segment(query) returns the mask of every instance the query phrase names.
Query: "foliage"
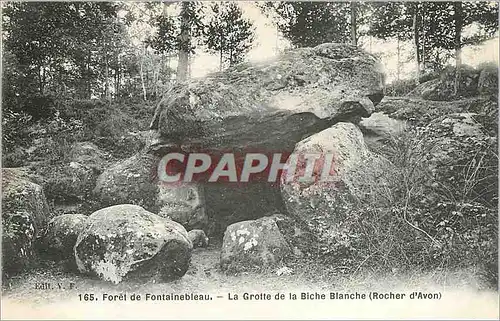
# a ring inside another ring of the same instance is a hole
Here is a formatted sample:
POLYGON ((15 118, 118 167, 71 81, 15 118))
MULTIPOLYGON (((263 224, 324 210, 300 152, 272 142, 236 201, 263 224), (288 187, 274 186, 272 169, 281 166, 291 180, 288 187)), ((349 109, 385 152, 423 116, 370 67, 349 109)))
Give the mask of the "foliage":
POLYGON ((180 14, 174 17, 163 13, 157 16, 154 20, 157 30, 153 37, 146 38, 146 44, 152 47, 157 53, 166 54, 179 51, 180 50, 184 50, 190 53, 194 53, 196 48, 196 43, 189 39, 187 40, 180 37, 182 27, 182 20, 184 20, 189 29, 190 38, 202 37, 204 30, 204 25, 202 22, 203 8, 198 2, 187 2, 182 5, 180 14))
POLYGON ((293 46, 298 47, 312 47, 327 42, 335 42, 344 43, 348 42, 350 38, 349 29, 349 21, 350 7, 348 2, 289 2, 279 1, 277 2, 266 2, 262 8, 264 12, 270 12, 279 16, 275 21, 276 25, 286 38, 290 40, 293 46))
MULTIPOLYGON (((456 49, 455 26, 455 9, 452 2, 382 2, 373 4, 373 10, 370 21, 369 35, 378 37, 382 39, 395 38, 402 40, 412 40, 417 32, 417 40, 416 61, 423 64, 424 69, 439 70, 452 55, 452 50, 456 49)), ((485 2, 462 2, 461 30, 471 27, 477 27, 477 30, 469 35, 461 34, 460 47, 467 45, 478 44, 487 39, 491 38, 498 29, 498 4, 485 2)))
MULTIPOLYGON (((409 79, 405 79, 393 81, 392 83, 386 86, 385 91, 385 96, 404 96, 408 94, 414 90, 417 86, 417 81, 414 77, 409 79)), ((428 72, 419 77, 418 83, 422 84, 422 83, 439 78, 439 72, 428 72)))
POLYGON ((334 262, 338 269, 348 272, 358 271, 362 267, 381 269, 401 269, 417 267, 422 269, 475 267, 485 279, 496 286, 498 275, 497 255, 498 251, 498 160, 497 129, 488 116, 476 115, 475 120, 483 130, 483 135, 459 136, 454 129, 455 122, 446 121, 453 116, 443 116, 429 123, 427 119, 415 122, 406 132, 388 139, 379 151, 396 166, 386 174, 390 184, 374 186, 372 197, 365 199, 349 210, 334 233, 330 236, 331 244, 324 247, 323 255, 326 262, 334 262))
POLYGON ((222 69, 223 63, 226 62, 231 66, 242 61, 244 56, 251 47, 254 39, 254 31, 250 21, 242 17, 242 11, 235 2, 228 3, 214 4, 210 7, 214 15, 208 23, 206 27, 205 34, 206 39, 205 42, 209 50, 220 55, 220 69, 222 69))
POLYGON ((103 52, 108 53, 111 45, 117 41, 115 35, 119 33, 120 26, 115 22, 118 5, 114 3, 81 2, 70 3, 13 2, 7 4, 4 10, 5 47, 17 58, 18 68, 23 78, 28 80, 30 91, 23 87, 19 94, 32 94, 37 92, 41 95, 67 90, 84 97, 89 97, 97 85, 96 80, 104 62, 103 52))
POLYGON ((112 104, 106 101, 92 100, 61 100, 56 103, 57 112, 52 117, 35 121, 28 115, 9 111, 4 112, 3 124, 3 161, 5 167, 20 166, 33 162, 46 162, 50 164, 60 164, 68 161, 68 151, 74 143, 80 141, 87 141, 94 142, 97 146, 110 153, 115 157, 126 157, 139 150, 144 143, 138 132, 147 129, 153 112, 154 105, 144 105, 144 103, 128 104, 112 104))

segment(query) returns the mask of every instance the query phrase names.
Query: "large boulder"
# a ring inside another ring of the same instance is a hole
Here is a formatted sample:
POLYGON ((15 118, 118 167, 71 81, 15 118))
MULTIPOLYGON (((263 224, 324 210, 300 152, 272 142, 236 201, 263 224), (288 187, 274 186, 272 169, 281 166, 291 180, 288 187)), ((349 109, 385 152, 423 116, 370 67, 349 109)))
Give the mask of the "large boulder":
POLYGON ((290 176, 289 172, 300 173, 305 169, 306 165, 298 160, 296 167, 289 161, 281 177, 281 189, 284 201, 289 214, 306 224, 308 229, 314 232, 319 241, 319 245, 328 244, 339 231, 341 225, 355 205, 370 199, 378 199, 377 191, 384 191, 384 185, 390 184, 385 175, 390 171, 391 164, 386 160, 368 150, 360 130, 354 125, 350 123, 338 123, 330 128, 311 136, 297 144, 293 154, 298 159, 305 154, 316 154, 325 156, 323 167, 325 166, 331 176, 328 180, 320 179, 324 169, 315 167, 312 178, 308 180, 304 180, 297 176, 290 176), (332 166, 328 169, 326 158, 333 154, 332 166))
POLYGON ((158 215, 168 218, 183 225, 188 231, 194 229, 206 229, 208 225, 208 217, 206 213, 204 193, 201 185, 197 184, 180 184, 172 185, 160 183, 156 201, 159 210, 158 215))
POLYGON ((149 212, 138 205, 124 204, 108 207, 97 211, 88 217, 82 232, 78 236, 74 249, 77 267, 83 273, 95 275, 105 280, 115 283, 119 283, 125 278, 152 278, 159 281, 168 281, 182 277, 187 271, 191 258, 192 244, 189 239, 186 230, 179 224, 171 220, 166 219, 149 212))
POLYGON ((225 149, 252 148, 283 149, 290 148, 305 135, 319 131, 330 126, 332 122, 370 115, 374 106, 383 96, 383 77, 381 66, 375 57, 356 47, 343 44, 326 43, 315 47, 290 50, 273 60, 255 64, 240 64, 224 72, 212 74, 204 78, 175 85, 167 92, 157 108, 150 127, 159 133, 158 140, 150 146, 154 151, 181 145, 185 148, 225 149))
POLYGON ((86 221, 88 217, 81 214, 65 214, 54 217, 48 224, 39 237, 37 244, 38 252, 44 257, 57 261, 63 261, 70 260, 74 264, 74 256, 73 249, 78 236, 83 229, 86 221))
POLYGON ((279 228, 274 217, 263 217, 259 219, 239 222, 228 226, 224 235, 220 260, 221 268, 231 272, 238 272, 251 270, 274 266, 293 252, 279 228))
POLYGON ((157 176, 159 158, 152 154, 141 152, 133 156, 117 163, 104 171, 98 178, 93 193, 99 203, 104 207, 114 205, 130 203, 137 204, 154 213, 166 218, 169 218, 181 224, 187 229, 202 229, 207 226, 208 220, 205 211, 205 205, 204 196, 199 185, 193 184, 168 184, 158 181, 157 176))
MULTIPOLYGON (((349 45, 326 43, 312 48, 303 48, 290 50, 269 61, 253 64, 239 64, 226 71, 212 74, 202 79, 196 79, 172 86, 158 105, 150 127, 158 135, 147 150, 160 157, 172 151, 217 153, 227 151, 236 151, 237 163, 250 150, 263 153, 273 152, 288 153, 292 151, 296 143, 306 137, 329 127, 339 121, 359 121, 360 117, 368 117, 383 96, 383 77, 381 65, 375 57, 358 48, 349 45)), ((228 225, 239 221, 259 218, 267 211, 283 209, 279 188, 256 182, 251 182, 242 187, 223 186, 219 184, 205 184, 204 189, 210 228, 208 234, 222 234, 228 225)))
POLYGON ((50 214, 45 195, 41 186, 32 182, 28 179, 29 174, 20 169, 14 168, 2 168, 2 250, 3 272, 7 274, 14 274, 21 271, 25 268, 30 266, 35 260, 34 242, 37 234, 45 225, 50 218, 50 214))
POLYGON ((138 153, 129 158, 114 164, 105 170, 98 178, 93 193, 102 207, 121 204, 135 203, 142 206, 148 210, 155 212, 158 210, 155 200, 158 192, 158 187, 155 181, 158 158, 150 154, 142 153, 138 153))

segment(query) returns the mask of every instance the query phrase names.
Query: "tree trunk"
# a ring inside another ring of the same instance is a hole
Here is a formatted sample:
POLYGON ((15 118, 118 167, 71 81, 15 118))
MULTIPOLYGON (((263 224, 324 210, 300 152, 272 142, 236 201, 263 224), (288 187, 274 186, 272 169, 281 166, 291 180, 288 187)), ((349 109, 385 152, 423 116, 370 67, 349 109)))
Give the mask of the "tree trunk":
POLYGON ((223 69, 223 53, 224 49, 223 42, 223 36, 222 31, 219 36, 220 36, 220 62, 219 71, 222 71, 223 69))
POLYGON ((143 54, 141 55, 140 64, 140 73, 141 81, 143 96, 144 101, 147 101, 147 93, 145 84, 144 73, 144 66, 143 68, 144 62, 144 56, 145 52, 143 50, 143 54))
POLYGON ((425 7, 425 3, 423 3, 422 6, 422 19, 421 23, 422 29, 422 47, 421 64, 421 68, 420 72, 425 74, 427 57, 426 42, 427 38, 426 36, 426 32, 425 27, 426 29, 426 23, 425 19, 426 15, 425 7))
POLYGON ((419 13, 419 8, 418 3, 414 3, 413 24, 414 42, 416 54, 416 81, 417 85, 419 83, 420 73, 420 61, 419 32, 419 21, 418 17, 419 13))
POLYGON ((109 55, 105 54, 105 95, 106 99, 110 100, 111 98, 111 96, 109 88, 109 67, 108 56, 109 55))
POLYGON ((88 53, 86 71, 86 87, 87 85, 86 92, 86 99, 91 99, 92 95, 91 80, 90 73, 91 55, 91 51, 89 48, 88 53))
POLYGON ((455 95, 458 93, 459 89, 460 78, 461 54, 461 47, 462 49, 461 38, 462 26, 463 22, 462 3, 460 2, 453 2, 454 9, 455 19, 455 38, 454 42, 455 50, 456 70, 455 75, 455 85, 454 87, 455 95))
POLYGON ((398 82, 400 79, 400 69, 401 65, 400 58, 400 38, 398 33, 397 38, 397 78, 398 82))
POLYGON ((181 13, 180 12, 181 20, 181 29, 179 37, 180 42, 180 46, 178 54, 178 58, 177 75, 176 77, 177 81, 184 81, 187 79, 189 56, 189 49, 191 41, 190 36, 190 28, 189 21, 187 15, 187 6, 190 4, 187 2, 182 2, 181 13))
POLYGON ((116 55, 116 66, 114 70, 114 97, 117 98, 119 97, 119 76, 120 68, 119 55, 116 55))
POLYGON ((357 46, 357 32, 356 13, 356 4, 353 0, 350 4, 350 15, 351 23, 350 27, 351 31, 351 43, 353 46, 357 46))
POLYGON ((39 91, 42 96, 44 93, 44 88, 43 71, 43 67, 41 64, 38 66, 38 70, 39 86, 39 91))

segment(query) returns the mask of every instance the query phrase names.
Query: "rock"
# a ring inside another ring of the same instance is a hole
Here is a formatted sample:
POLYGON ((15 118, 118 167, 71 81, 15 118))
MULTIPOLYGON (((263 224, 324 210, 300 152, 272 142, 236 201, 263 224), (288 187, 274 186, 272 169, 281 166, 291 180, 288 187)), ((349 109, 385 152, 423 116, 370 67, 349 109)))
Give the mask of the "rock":
POLYGON ((415 88, 409 92, 406 96, 409 97, 417 98, 430 97, 434 91, 436 91, 440 83, 440 78, 435 78, 437 79, 432 79, 421 83, 415 88))
POLYGON ((188 231, 188 236, 190 240, 193 245, 193 248, 206 247, 207 247, 209 243, 209 239, 208 238, 203 230, 196 229, 188 231))
MULTIPOLYGON (((281 190, 287 210, 294 218, 305 223, 309 230, 313 231, 321 244, 328 243, 331 234, 338 232, 339 226, 358 202, 362 202, 372 198, 382 200, 377 193, 383 191, 384 187, 388 182, 385 176, 390 170, 392 164, 368 150, 361 132, 355 125, 348 123, 338 123, 330 128, 311 136, 297 144, 293 154, 298 156, 308 154, 333 154, 334 158, 330 172, 333 176, 332 180, 327 181, 319 179, 301 182, 298 178, 288 179, 287 173, 290 169, 289 161, 281 177, 281 190)), ((299 164, 295 173, 300 172, 305 164, 299 164)))
POLYGON ((63 164, 48 166, 39 170, 39 173, 42 177, 43 185, 47 198, 54 201, 57 205, 62 204, 72 204, 88 200, 91 196, 92 190, 95 185, 99 172, 94 168, 83 163, 73 162, 63 164))
POLYGON ((101 151, 96 145, 91 142, 76 142, 72 147, 69 154, 70 163, 76 163, 86 167, 95 169, 99 173, 103 171, 107 166, 108 162, 111 157, 108 153, 101 151))
POLYGON ((373 110, 373 106, 382 99, 383 81, 381 66, 375 57, 358 48, 343 44, 326 43, 312 48, 303 48, 291 50, 271 61, 252 65, 240 64, 224 72, 212 74, 204 78, 175 85, 167 92, 157 107, 150 129, 158 131, 159 137, 156 143, 152 144, 151 149, 163 154, 162 150, 181 145, 186 149, 214 149, 263 148, 282 150, 293 149, 294 144, 305 135, 319 131, 340 120, 353 119, 360 116, 368 116, 373 110))
MULTIPOLYGON (((214 154, 223 151, 234 151, 244 153, 249 151, 290 153, 296 143, 305 137, 329 127, 339 121, 359 121, 360 116, 367 117, 383 96, 383 77, 381 66, 375 57, 358 48, 343 44, 326 43, 312 48, 293 49, 270 61, 254 64, 240 64, 226 71, 209 75, 202 79, 193 79, 186 83, 174 85, 166 94, 158 105, 150 127, 158 136, 147 150, 160 157, 171 151, 193 152, 202 151, 214 154)), ((223 233, 226 227, 234 222, 258 218, 268 211, 283 208, 278 188, 253 182, 241 187, 229 187, 211 183, 204 186, 210 228, 209 235, 223 233)))
POLYGON ((83 230, 78 237, 74 249, 74 253, 78 270, 86 274, 95 275, 104 280, 118 283, 127 278, 152 278, 156 280, 167 281, 182 277, 187 271, 191 258, 192 244, 185 229, 178 223, 161 217, 147 211, 138 205, 123 204, 109 207, 97 211, 88 217, 83 230))
POLYGON ((5 276, 9 276, 14 275, 34 265, 36 261, 36 255, 34 249, 36 231, 33 217, 31 213, 24 211, 17 211, 2 215, 2 274, 5 276))
POLYGON ((41 186, 30 181, 30 174, 21 169, 13 168, 2 168, 2 218, 16 212, 24 212, 29 213, 33 220, 36 230, 40 230, 47 223, 50 218, 50 214, 44 191, 41 186))
POLYGON ((455 114, 448 115, 448 117, 442 120, 442 123, 451 125, 454 135, 459 136, 485 136, 484 132, 481 125, 473 119, 479 115, 472 113, 459 113, 455 114))
POLYGON ((479 94, 484 95, 498 95, 498 75, 499 69, 498 65, 492 64, 487 64, 481 69, 478 81, 478 90, 479 94))
POLYGON ((65 162, 56 164, 44 162, 30 166, 39 177, 37 180, 43 187, 47 198, 52 201, 57 205, 66 204, 64 205, 81 203, 88 201, 90 197, 98 176, 107 166, 109 161, 110 155, 102 151, 95 145, 89 142, 77 142, 71 148, 65 158, 65 162))
POLYGON ((242 221, 228 226, 224 235, 221 256, 221 269, 233 272, 238 272, 261 268, 265 267, 274 266, 287 256, 291 254, 291 249, 283 235, 282 235, 274 218, 268 217, 263 217, 257 220, 242 221))
POLYGON ((426 124, 438 118, 449 114, 467 112, 482 113, 486 112, 490 114, 497 110, 497 103, 486 97, 475 97, 452 101, 436 101, 424 100, 420 98, 408 97, 385 97, 376 108, 376 112, 382 112, 393 119, 404 120, 426 124))
POLYGON ((143 153, 138 153, 129 158, 114 164, 103 172, 97 179, 96 185, 93 192, 102 207, 120 204, 136 203, 150 211, 155 212, 159 212, 156 203, 156 196, 158 193, 158 187, 155 181, 158 158, 152 155, 143 153))
POLYGON ((405 131, 407 127, 407 125, 405 121, 394 119, 383 113, 377 112, 367 118, 363 118, 359 124, 359 126, 364 135, 367 144, 376 144, 377 142, 386 140, 392 137, 396 137, 405 131))
POLYGON ((103 207, 120 204, 129 203, 139 204, 147 210, 166 218, 170 218, 188 229, 205 228, 208 220, 205 211, 204 195, 197 184, 168 184, 157 181, 157 167, 159 158, 151 154, 140 152, 130 158, 115 164, 103 172, 98 178, 93 193, 103 207))
POLYGON ((50 218, 50 214, 45 195, 41 186, 32 182, 28 178, 29 174, 20 169, 14 168, 2 168, 2 250, 3 272, 7 275, 13 275, 32 265, 36 259, 34 248, 34 241, 37 234, 44 226, 50 218))
POLYGON ((466 65, 461 65, 458 83, 458 90, 455 91, 456 73, 456 67, 447 67, 441 74, 439 79, 431 80, 420 85, 407 95, 411 97, 420 97, 426 100, 447 101, 476 96, 478 93, 478 86, 479 74, 478 70, 466 65))
POLYGON ((86 221, 88 217, 81 214, 64 214, 53 218, 48 224, 39 238, 38 245, 38 252, 45 257, 57 261, 69 260, 74 261, 74 256, 73 249, 78 236, 83 229, 86 221))
POLYGON ((198 229, 205 229, 208 224, 208 217, 206 213, 205 206, 204 194, 200 185, 194 184, 178 184, 173 186, 165 184, 159 184, 159 189, 157 199, 157 205, 160 209, 158 215, 164 217, 169 218, 183 225, 187 230, 198 229))

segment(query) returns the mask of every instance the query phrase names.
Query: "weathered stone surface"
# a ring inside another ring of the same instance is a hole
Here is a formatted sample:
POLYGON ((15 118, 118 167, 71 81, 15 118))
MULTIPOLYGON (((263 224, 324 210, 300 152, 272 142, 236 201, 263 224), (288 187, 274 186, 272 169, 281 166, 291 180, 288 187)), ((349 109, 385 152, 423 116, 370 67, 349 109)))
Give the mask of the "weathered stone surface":
POLYGON ((274 266, 287 256, 291 254, 291 249, 278 227, 275 218, 271 217, 263 217, 257 220, 243 221, 228 226, 224 235, 221 257, 221 269, 233 272, 237 272, 274 266))
MULTIPOLYGON (((366 146, 361 132, 355 125, 348 123, 338 123, 330 128, 311 136, 297 144, 294 151, 295 155, 316 154, 325 154, 332 153, 334 157, 332 167, 333 179, 327 181, 318 179, 307 181, 291 180, 287 178, 288 165, 282 174, 281 181, 281 190, 287 210, 293 217, 304 222, 310 230, 315 232, 320 241, 326 241, 331 233, 335 233, 339 225, 356 203, 372 197, 376 198, 375 190, 383 190, 382 185, 387 184, 384 175, 391 166, 389 162, 369 151, 366 146)), ((296 173, 300 171, 302 165, 298 165, 296 173)))
POLYGON ((65 158, 65 162, 55 164, 51 163, 47 163, 45 158, 41 163, 36 164, 32 164, 31 168, 37 176, 36 181, 43 187, 47 200, 54 201, 56 205, 65 205, 82 203, 88 200, 95 185, 98 175, 109 165, 110 155, 102 151, 95 145, 89 142, 76 142, 71 148, 65 158))
POLYGON ((332 122, 370 115, 374 104, 382 98, 383 80, 380 65, 374 57, 358 48, 343 44, 326 43, 313 48, 305 48, 290 50, 274 60, 252 65, 241 64, 224 72, 212 74, 202 79, 176 85, 166 93, 164 98, 159 104, 150 128, 159 132, 160 136, 156 144, 151 147, 155 150, 180 145, 190 148, 228 149, 256 147, 275 149, 290 148, 305 135, 316 132, 328 127, 332 122))
POLYGON ((42 187, 32 182, 28 178, 29 174, 20 169, 12 168, 2 168, 2 251, 3 273, 7 275, 12 275, 30 266, 35 260, 34 243, 36 235, 40 231, 50 218, 50 214, 42 187))
POLYGON ((94 169, 100 173, 107 167, 109 160, 111 156, 107 153, 99 149, 96 145, 91 142, 76 142, 73 146, 69 154, 69 159, 73 162, 78 163, 84 166, 94 169))
POLYGON ((460 113, 456 114, 449 114, 446 118, 442 120, 442 124, 448 125, 452 125, 452 131, 455 136, 484 136, 486 135, 482 127, 474 118, 478 116, 477 114, 473 113, 460 113))
POLYGON ((186 272, 190 262, 192 246, 185 229, 179 224, 151 213, 139 206, 127 204, 123 204, 105 208, 95 212, 88 217, 83 230, 78 237, 74 249, 77 266, 81 272, 97 276, 105 280, 118 283, 125 278, 145 277, 166 281, 182 277, 186 272))
POLYGON ((205 210, 204 196, 199 185, 195 184, 168 184, 157 180, 159 157, 141 152, 132 157, 117 163, 104 171, 98 178, 93 193, 103 206, 108 206, 127 203, 132 203, 140 205, 146 209, 165 218, 169 218, 181 224, 187 229, 206 228, 208 220, 205 210))
POLYGON ((409 97, 385 97, 376 108, 376 112, 382 112, 395 119, 427 123, 441 116, 449 114, 467 112, 482 113, 486 112, 491 114, 497 111, 497 103, 486 97, 474 97, 452 101, 432 101, 419 98, 409 97))
POLYGON ((178 184, 174 185, 162 184, 160 182, 156 202, 159 209, 158 215, 174 220, 184 226, 188 231, 194 229, 205 229, 208 225, 208 217, 206 213, 204 194, 202 188, 199 184, 178 184))
POLYGON ((367 145, 371 146, 376 144, 381 141, 387 140, 397 136, 404 132, 407 127, 406 121, 394 119, 383 113, 375 112, 369 118, 364 118, 360 121, 359 126, 364 135, 365 141, 367 145))
POLYGON ((88 217, 81 214, 65 214, 54 217, 48 224, 41 234, 37 243, 38 252, 44 257, 57 261, 70 260, 74 261, 74 254, 73 249, 79 234, 82 230, 88 217))
POLYGON ((93 193, 96 197, 103 207, 112 205, 133 203, 138 204, 150 211, 155 212, 159 212, 156 203, 156 196, 158 193, 158 187, 155 182, 158 158, 152 155, 144 153, 139 153, 127 159, 114 164, 103 172, 98 178, 93 193))
POLYGON ((209 244, 209 240, 204 231, 197 229, 193 229, 195 230, 191 230, 188 232, 188 236, 190 240, 193 245, 193 248, 207 247, 209 244))

